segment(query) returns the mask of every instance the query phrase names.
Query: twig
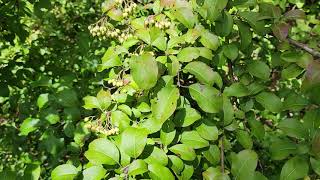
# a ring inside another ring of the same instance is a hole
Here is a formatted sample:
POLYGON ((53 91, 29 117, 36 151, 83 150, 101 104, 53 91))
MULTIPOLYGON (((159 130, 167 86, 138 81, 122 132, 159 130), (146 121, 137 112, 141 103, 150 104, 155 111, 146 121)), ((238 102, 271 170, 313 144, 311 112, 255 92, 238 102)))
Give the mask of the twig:
POLYGON ((288 38, 288 42, 293 45, 302 49, 309 53, 315 57, 316 57, 320 58, 320 52, 316 51, 316 50, 311 48, 307 45, 296 41, 292 39, 288 38))
POLYGON ((223 140, 224 142, 224 137, 223 135, 220 139, 221 148, 220 149, 220 156, 221 170, 222 174, 224 174, 224 168, 225 170, 224 165, 224 147, 223 140))
POLYGON ((177 78, 177 86, 183 88, 188 88, 188 86, 181 85, 180 80, 180 74, 179 76, 180 72, 181 71, 178 71, 177 78))
POLYGON ((233 83, 237 81, 239 79, 234 75, 233 64, 231 60, 228 60, 228 67, 229 71, 228 69, 228 74, 230 78, 230 81, 233 83))

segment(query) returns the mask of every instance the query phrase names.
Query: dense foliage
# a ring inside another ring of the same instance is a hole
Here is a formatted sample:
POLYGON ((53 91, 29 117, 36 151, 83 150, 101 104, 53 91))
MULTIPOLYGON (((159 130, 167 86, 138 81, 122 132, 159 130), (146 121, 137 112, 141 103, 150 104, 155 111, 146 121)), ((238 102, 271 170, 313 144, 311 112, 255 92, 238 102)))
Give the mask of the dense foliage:
POLYGON ((320 45, 320 2, 297 0, 149 0, 140 1, 126 0, 80 0, 76 1, 60 0, 0 0, 0 54, 0 179, 51 179, 55 180, 72 179, 98 180, 103 179, 226 179, 253 180, 274 179, 287 180, 320 178, 320 45))

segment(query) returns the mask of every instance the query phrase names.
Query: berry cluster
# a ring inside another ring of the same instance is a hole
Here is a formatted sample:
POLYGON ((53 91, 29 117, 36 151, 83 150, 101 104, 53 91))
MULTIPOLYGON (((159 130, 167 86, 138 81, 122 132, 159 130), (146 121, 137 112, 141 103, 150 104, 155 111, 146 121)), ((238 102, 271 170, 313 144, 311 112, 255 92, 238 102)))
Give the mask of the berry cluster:
POLYGON ((89 129, 93 132, 94 132, 106 135, 107 136, 119 134, 119 128, 117 127, 110 129, 111 130, 105 129, 105 128, 94 123, 89 123, 91 122, 87 123, 86 122, 85 127, 89 129))
POLYGON ((165 29, 170 27, 171 26, 171 22, 165 19, 166 20, 156 21, 152 18, 148 18, 145 22, 145 26, 149 26, 148 25, 150 26, 154 24, 155 27, 161 29, 165 29))
POLYGON ((120 87, 124 85, 123 81, 121 80, 114 79, 110 79, 109 81, 108 79, 108 83, 114 85, 112 86, 120 87))
POLYGON ((131 14, 132 14, 133 11, 137 8, 137 4, 136 3, 132 3, 129 7, 124 8, 124 11, 122 15, 123 17, 127 17, 131 14))
POLYGON ((119 42, 122 43, 128 39, 129 38, 135 37, 133 34, 129 33, 130 34, 122 33, 121 34, 118 38, 119 42))
POLYGON ((93 37, 97 36, 99 38, 106 39, 108 37, 116 37, 120 32, 120 30, 118 29, 112 30, 114 31, 109 30, 106 26, 102 25, 101 26, 97 25, 90 25, 88 28, 93 37))

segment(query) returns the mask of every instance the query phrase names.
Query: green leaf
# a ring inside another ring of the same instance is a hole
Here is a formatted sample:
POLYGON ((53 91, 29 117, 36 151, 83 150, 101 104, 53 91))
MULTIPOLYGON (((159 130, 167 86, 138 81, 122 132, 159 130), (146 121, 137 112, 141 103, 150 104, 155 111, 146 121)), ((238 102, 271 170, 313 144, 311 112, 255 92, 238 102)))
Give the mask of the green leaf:
POLYGON ((217 50, 220 45, 219 37, 214 34, 208 31, 204 31, 201 35, 200 42, 201 42, 203 46, 207 48, 215 51, 216 50, 217 50))
POLYGON ((166 121, 163 125, 160 132, 160 137, 162 144, 166 146, 170 144, 174 139, 176 135, 175 125, 174 124, 172 121, 166 121))
POLYGON ((272 112, 276 112, 275 113, 282 111, 282 103, 279 97, 274 94, 270 92, 263 92, 259 94, 255 97, 255 98, 257 102, 261 104, 264 108, 272 112))
POLYGON ((142 174, 148 171, 148 167, 147 163, 140 159, 136 159, 138 160, 135 160, 129 165, 128 170, 128 174, 132 176, 136 176, 137 175, 142 174))
POLYGON ((312 55, 311 55, 307 53, 303 53, 294 51, 284 51, 280 56, 281 60, 292 63, 296 63, 298 65, 303 68, 307 68, 310 63, 314 62, 313 59, 312 55))
POLYGON ((147 131, 144 129, 136 128, 132 127, 128 127, 121 135, 121 144, 120 146, 121 148, 125 153, 131 157, 136 158, 142 153, 147 142, 147 131))
POLYGON ((317 157, 320 157, 320 130, 318 129, 317 129, 314 135, 313 135, 311 148, 312 154, 313 154, 317 157))
POLYGON ((186 163, 182 172, 181 173, 181 177, 180 175, 179 179, 191 179, 191 178, 193 175, 194 171, 194 167, 191 165, 187 164, 186 163))
POLYGON ((228 96, 243 97, 249 95, 249 91, 247 87, 240 82, 236 82, 236 83, 231 84, 231 86, 225 88, 224 93, 224 95, 228 96))
POLYGON ((249 64, 248 64, 247 68, 249 73, 253 76, 257 77, 264 80, 268 80, 270 75, 270 70, 269 66, 265 63, 261 61, 253 61, 249 64))
POLYGON ((283 110, 299 111, 306 107, 309 103, 308 100, 301 95, 293 92, 294 93, 290 93, 283 103, 283 110))
POLYGON ((58 165, 51 173, 51 176, 52 180, 71 180, 75 178, 75 177, 78 173, 78 171, 76 167, 72 165, 68 164, 58 165))
POLYGON ((99 64, 98 67, 97 66, 99 72, 103 71, 103 70, 112 68, 113 67, 121 66, 122 64, 122 62, 119 56, 118 55, 123 51, 119 51, 117 48, 119 47, 117 47, 111 46, 113 47, 109 47, 107 51, 106 51, 104 55, 101 59, 102 60, 102 64, 99 64))
POLYGON ((40 121, 39 119, 31 118, 32 117, 25 119, 23 122, 20 126, 20 131, 19 135, 23 136, 27 136, 29 133, 34 131, 37 130, 39 125, 40 121))
POLYGON ((182 8, 177 8, 174 13, 175 19, 176 17, 178 21, 179 21, 185 26, 190 29, 191 28, 193 28, 196 22, 196 16, 194 15, 191 7, 184 7, 182 8))
POLYGON ((180 140, 182 143, 191 147, 194 149, 198 149, 203 148, 209 146, 209 142, 201 137, 197 131, 183 131, 181 135, 181 140, 180 140))
POLYGON ((169 86, 167 86, 163 88, 158 92, 156 100, 151 103, 152 114, 154 118, 162 123, 166 121, 173 113, 175 110, 177 105, 177 101, 179 98, 179 89, 175 87, 169 86))
POLYGON ((282 160, 286 158, 291 154, 292 154, 296 153, 297 147, 297 145, 288 139, 276 139, 276 140, 272 142, 270 148, 269 147, 271 154, 271 158, 275 160, 282 160))
POLYGON ((303 178, 308 175, 309 166, 307 161, 301 157, 293 157, 286 162, 282 168, 280 176, 280 180, 294 180, 298 179, 303 178))
POLYGON ((207 85, 202 85, 198 83, 194 84, 189 86, 189 91, 191 96, 197 103, 202 110, 209 113, 215 113, 219 112, 222 108, 223 103, 222 100, 222 96, 221 96, 219 91, 213 87, 211 87, 207 85), (210 99, 210 101, 207 100, 210 99))
POLYGON ((226 126, 232 123, 234 118, 234 110, 233 106, 228 98, 224 95, 223 98, 223 112, 224 122, 223 122, 225 126, 226 126))
POLYGON ((99 180, 103 179, 107 171, 102 167, 100 166, 93 166, 89 168, 88 168, 83 171, 83 180, 99 180))
POLYGON ((72 89, 65 89, 61 91, 57 94, 57 97, 58 103, 64 107, 73 107, 78 106, 79 102, 78 100, 77 93, 72 89))
POLYGON ((137 37, 142 40, 146 43, 150 45, 151 45, 151 37, 149 33, 149 30, 144 28, 145 29, 138 29, 136 33, 137 37))
POLYGON ((201 137, 205 139, 210 141, 214 141, 218 139, 219 132, 217 127, 212 123, 211 124, 209 120, 203 120, 201 124, 200 125, 196 127, 196 130, 201 137))
POLYGON ((180 64, 176 56, 169 56, 171 61, 172 62, 168 63, 167 62, 168 74, 172 76, 176 76, 178 73, 180 69, 180 64))
POLYGON ((232 166, 231 170, 232 174, 234 177, 234 179, 238 179, 243 180, 247 179, 248 180, 253 179, 255 172, 256 167, 258 162, 258 158, 257 153, 251 150, 244 150, 240 152, 232 158, 232 166))
POLYGON ((306 111, 306 112, 303 118, 303 121, 305 128, 309 130, 310 131, 310 135, 313 136, 316 130, 320 125, 320 120, 319 122, 318 117, 320 117, 320 110, 318 109, 313 109, 315 110, 310 110, 306 111))
POLYGON ((39 96, 37 100, 37 106, 40 108, 38 109, 42 109, 49 101, 49 94, 47 93, 45 94, 43 94, 39 95, 39 96))
MULTIPOLYGON (((39 164, 28 164, 24 172, 24 174, 23 179, 26 180, 38 180, 40 177, 41 172, 41 168, 39 164)), ((1 180, 1 175, 0 178, 1 180)))
POLYGON ((158 78, 158 68, 157 63, 154 57, 149 53, 146 53, 138 57, 131 59, 130 67, 131 71, 131 74, 134 81, 141 89, 150 89, 156 85, 158 78))
POLYGON ((220 160, 220 150, 217 145, 210 145, 209 149, 205 151, 202 152, 203 156, 212 164, 215 165, 219 164, 220 160))
POLYGON ((204 12, 204 13, 200 15, 204 16, 202 17, 208 20, 212 23, 213 22, 221 15, 221 11, 225 8, 228 2, 228 0, 205 0, 203 5, 202 8, 204 12))
POLYGON ((190 107, 186 107, 186 108, 179 109, 176 114, 174 118, 174 123, 179 127, 186 127, 192 125, 192 124, 202 118, 201 117, 200 113, 197 110, 190 107))
POLYGON ((221 169, 219 168, 215 168, 211 167, 209 168, 201 174, 203 175, 203 180, 230 180, 230 178, 227 174, 223 174, 221 173, 221 169))
POLYGON ((119 110, 115 111, 112 111, 111 114, 111 122, 113 126, 118 127, 120 132, 124 131, 126 128, 130 126, 131 119, 124 113, 122 111, 118 111, 119 110))
POLYGON ((232 43, 233 44, 230 44, 223 46, 223 52, 226 57, 232 61, 233 61, 237 58, 239 53, 238 46, 236 44, 232 43))
POLYGON ((246 149, 251 149, 253 145, 253 142, 248 132, 243 130, 238 130, 236 133, 237 139, 242 146, 243 147, 246 149))
POLYGON ((295 78, 300 75, 303 71, 304 70, 297 65, 295 64, 290 64, 289 66, 282 70, 281 74, 281 78, 284 79, 290 79, 295 78))
POLYGON ((319 159, 315 159, 311 157, 310 158, 310 163, 313 170, 316 174, 320 175, 320 163, 319 159))
POLYGON ((209 60, 212 60, 213 57, 212 50, 209 49, 205 47, 198 47, 200 54, 199 53, 200 56, 205 58, 209 60))
POLYGON ((241 40, 241 44, 240 48, 241 50, 245 50, 249 47, 252 42, 253 34, 251 31, 249 26, 245 23, 241 21, 236 21, 236 23, 239 29, 240 38, 241 40))
POLYGON ((285 134, 291 137, 298 138, 304 138, 308 137, 308 133, 307 129, 305 129, 303 125, 299 120, 295 119, 291 119, 287 118, 288 119, 281 120, 278 126, 278 128, 282 130, 285 134))
POLYGON ((85 103, 83 107, 86 109, 100 108, 98 109, 103 110, 104 110, 108 108, 111 104, 112 99, 110 91, 105 91, 102 89, 98 92, 97 97, 89 96, 84 97, 83 99, 85 103))
POLYGON ((139 127, 143 128, 149 133, 147 134, 152 134, 159 131, 161 128, 163 124, 163 123, 159 121, 152 117, 148 119, 145 119, 142 123, 138 124, 140 125, 139 127))
POLYGON ((158 28, 152 28, 150 31, 151 45, 155 46, 156 47, 160 50, 165 51, 167 46, 167 38, 165 37, 165 33, 164 33, 158 28))
POLYGON ((180 62, 189 62, 193 60, 198 58, 200 54, 200 52, 198 48, 192 47, 187 47, 185 48, 184 48, 178 53, 177 57, 180 62))
POLYGON ((149 176, 150 174, 151 179, 166 180, 174 180, 175 178, 174 176, 168 168, 159 164, 150 164, 148 167, 149 172, 150 170, 149 176))
POLYGON ((262 20, 262 15, 257 12, 251 11, 242 11, 244 12, 239 12, 239 16, 243 18, 252 28, 256 33, 260 35, 264 35, 267 31, 264 20, 262 20))
POLYGON ((263 124, 259 121, 254 118, 256 117, 249 117, 247 118, 248 122, 248 123, 250 127, 251 132, 254 136, 260 140, 264 140, 263 139, 265 135, 265 130, 263 124))
POLYGON ((89 148, 88 151, 85 152, 85 157, 92 163, 97 165, 104 164, 110 165, 114 165, 118 163, 120 157, 118 148, 112 142, 107 139, 103 138, 101 138, 93 141, 89 144, 89 148))
POLYGON ((178 43, 184 43, 184 41, 188 43, 194 44, 196 40, 200 37, 201 33, 200 32, 197 28, 197 27, 193 29, 188 29, 187 33, 182 36, 183 37, 179 36, 177 37, 179 37, 181 41, 178 43))
POLYGON ((144 159, 145 162, 149 164, 157 164, 155 163, 165 166, 168 164, 168 158, 165 152, 161 149, 155 146, 151 146, 151 148, 152 150, 150 155, 144 159))
POLYGON ((184 72, 188 72, 194 75, 201 83, 206 84, 210 86, 213 86, 214 83, 219 84, 222 80, 220 76, 217 72, 215 72, 206 64, 202 62, 198 61, 194 61, 187 64, 184 68, 184 72))
POLYGON ((168 155, 169 161, 170 162, 169 165, 170 169, 172 169, 176 174, 180 174, 180 173, 184 168, 184 162, 178 157, 174 155, 168 155))
POLYGON ((268 178, 267 178, 261 173, 257 171, 256 171, 254 176, 254 180, 268 180, 268 178))
POLYGON ((191 161, 195 159, 196 157, 195 151, 189 146, 184 144, 177 144, 169 148, 170 151, 174 153, 182 159, 187 161, 191 161))
POLYGON ((231 14, 226 11, 223 11, 222 15, 215 23, 215 31, 217 35, 224 37, 224 36, 228 36, 231 32, 233 28, 234 22, 232 17, 231 14))

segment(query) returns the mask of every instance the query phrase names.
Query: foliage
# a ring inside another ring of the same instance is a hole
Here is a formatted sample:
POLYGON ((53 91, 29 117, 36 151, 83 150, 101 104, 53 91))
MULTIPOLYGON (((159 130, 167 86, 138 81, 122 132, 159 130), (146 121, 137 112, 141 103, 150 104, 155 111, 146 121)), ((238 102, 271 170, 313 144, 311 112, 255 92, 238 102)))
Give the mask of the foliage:
POLYGON ((1 17, 0 96, 0 154, 2 161, 0 165, 0 179, 83 179, 87 180, 112 179, 237 179, 241 180, 270 179, 292 180, 297 179, 317 179, 320 175, 320 131, 319 110, 320 66, 318 56, 320 37, 320 2, 296 0, 259 0, 193 0, 189 1, 179 0, 129 1, 118 0, 94 1, 38 0, 4 1, 0 8, 1 17))

